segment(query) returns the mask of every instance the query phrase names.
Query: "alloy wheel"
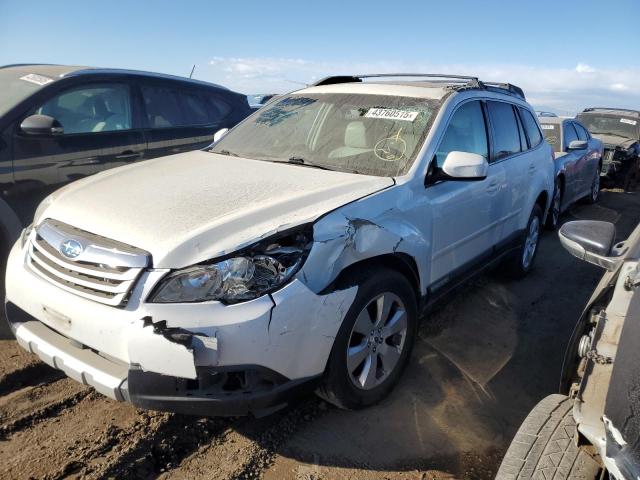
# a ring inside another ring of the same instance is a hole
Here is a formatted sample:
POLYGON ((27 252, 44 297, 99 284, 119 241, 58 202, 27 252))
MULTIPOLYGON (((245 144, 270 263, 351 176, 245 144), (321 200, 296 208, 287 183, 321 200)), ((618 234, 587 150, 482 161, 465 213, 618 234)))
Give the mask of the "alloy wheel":
POLYGON ((592 186, 591 194, 592 200, 593 202, 597 201, 599 195, 600 183, 600 176, 599 172, 597 172, 594 179, 592 186))
POLYGON ((556 183, 556 187, 555 189, 553 198, 551 211, 552 219, 552 224, 554 227, 558 225, 560 215, 561 201, 561 192, 560 185, 556 183))
POLYGON ((400 298, 393 293, 385 292, 372 299, 361 311, 357 317, 351 332, 347 349, 347 367, 349 376, 354 386, 359 389, 366 390, 372 389, 384 382, 394 370, 398 364, 406 343, 408 324, 406 308, 400 298))
POLYGON ((527 232, 527 236, 525 240, 523 253, 522 260, 522 264, 525 269, 528 269, 532 262, 536 251, 539 238, 540 230, 539 232, 540 222, 538 216, 534 216, 529 224, 529 228, 527 232))

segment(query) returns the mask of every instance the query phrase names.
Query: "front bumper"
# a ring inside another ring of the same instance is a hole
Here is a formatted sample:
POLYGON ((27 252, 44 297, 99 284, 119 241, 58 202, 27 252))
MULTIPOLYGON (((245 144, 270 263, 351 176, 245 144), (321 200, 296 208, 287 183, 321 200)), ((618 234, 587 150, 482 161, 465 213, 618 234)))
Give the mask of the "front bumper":
POLYGON ((7 265, 7 317, 19 343, 51 365, 64 371, 71 377, 114 399, 129 401, 141 407, 210 415, 234 415, 267 410, 285 403, 285 398, 308 388, 324 371, 335 337, 356 293, 357 287, 318 296, 297 278, 275 293, 251 301, 233 305, 210 302, 194 304, 151 304, 143 301, 166 272, 150 270, 143 273, 125 308, 117 308, 91 301, 59 288, 31 271, 25 260, 26 253, 17 243, 11 251, 7 265), (230 372, 260 379, 256 384, 240 381, 241 387, 229 390, 212 384, 211 377, 220 378, 230 372), (265 371, 272 381, 265 383, 265 371))
POLYGON ((321 375, 290 381, 274 372, 258 367, 230 368, 200 368, 197 379, 191 380, 144 371, 105 357, 67 338, 51 329, 11 303, 6 303, 5 308, 6 318, 19 344, 49 365, 62 371, 72 379, 89 386, 104 395, 115 400, 129 402, 140 408, 203 416, 237 416, 251 414, 258 417, 274 412, 286 406, 293 400, 313 390, 319 383, 321 375))

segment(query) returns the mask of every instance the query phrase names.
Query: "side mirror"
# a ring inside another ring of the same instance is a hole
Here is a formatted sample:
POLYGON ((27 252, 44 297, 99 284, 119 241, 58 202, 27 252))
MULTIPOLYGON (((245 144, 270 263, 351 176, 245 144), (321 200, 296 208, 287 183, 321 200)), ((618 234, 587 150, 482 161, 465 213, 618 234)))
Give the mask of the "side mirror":
POLYGON ((574 140, 569 143, 569 144, 567 148, 569 150, 582 150, 587 148, 589 143, 585 140, 574 140))
POLYGON ((20 129, 25 133, 31 135, 59 135, 65 132, 62 126, 55 118, 45 115, 37 115, 32 115, 24 119, 20 125, 20 129))
POLYGON ((611 255, 614 246, 616 231, 615 226, 609 222, 586 220, 574 221, 565 223, 559 230, 559 237, 562 245, 571 254, 580 259, 604 268, 610 271, 614 271, 619 264, 620 258, 611 255))
POLYGON ((214 143, 218 142, 229 130, 228 128, 224 128, 219 130, 214 134, 213 142, 214 140, 214 143))
POLYGON ((489 166, 486 158, 478 154, 466 152, 452 151, 447 156, 443 164, 442 170, 450 180, 482 180, 486 178, 489 166))

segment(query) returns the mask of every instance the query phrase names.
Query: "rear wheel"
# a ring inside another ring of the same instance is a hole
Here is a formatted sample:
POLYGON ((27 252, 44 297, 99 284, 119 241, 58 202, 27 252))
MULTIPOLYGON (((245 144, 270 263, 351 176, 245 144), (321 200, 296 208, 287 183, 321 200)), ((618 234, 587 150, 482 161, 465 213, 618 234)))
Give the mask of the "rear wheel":
POLYGON ((510 275, 515 278, 523 277, 531 271, 537 252, 542 230, 542 208, 536 203, 531 213, 524 233, 522 243, 516 254, 511 257, 508 261, 507 268, 510 275))
POLYGON ((521 425, 506 453, 496 476, 496 480, 524 480, 542 478, 561 480, 594 480, 598 478, 601 468, 600 462, 584 447, 577 447, 574 437, 577 433, 576 424, 572 414, 573 400, 563 395, 554 394, 547 397, 537 404, 521 425))
POLYGON ((317 394, 341 408, 358 409, 374 404, 386 396, 397 382, 408 360, 415 338, 417 326, 417 302, 413 288, 405 276, 394 270, 366 268, 344 280, 344 287, 356 285, 358 289, 355 299, 344 319, 335 341, 328 363, 324 381, 317 394))

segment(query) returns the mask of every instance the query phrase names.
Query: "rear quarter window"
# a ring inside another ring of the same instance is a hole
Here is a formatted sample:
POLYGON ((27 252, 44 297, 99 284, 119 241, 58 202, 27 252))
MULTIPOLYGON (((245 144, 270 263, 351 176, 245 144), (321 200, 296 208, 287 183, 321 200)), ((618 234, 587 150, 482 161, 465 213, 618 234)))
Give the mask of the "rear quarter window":
POLYGON ((533 148, 537 146, 541 143, 543 138, 537 123, 531 112, 523 108, 519 107, 520 116, 523 122, 526 133, 530 143, 530 147, 533 148))
POLYGON ((554 123, 546 123, 542 122, 541 126, 544 138, 551 146, 554 152, 558 152, 562 151, 562 133, 560 124, 554 123))

